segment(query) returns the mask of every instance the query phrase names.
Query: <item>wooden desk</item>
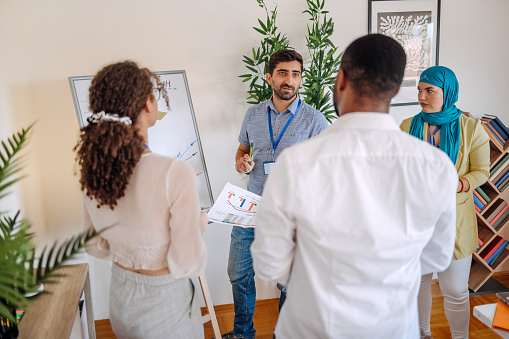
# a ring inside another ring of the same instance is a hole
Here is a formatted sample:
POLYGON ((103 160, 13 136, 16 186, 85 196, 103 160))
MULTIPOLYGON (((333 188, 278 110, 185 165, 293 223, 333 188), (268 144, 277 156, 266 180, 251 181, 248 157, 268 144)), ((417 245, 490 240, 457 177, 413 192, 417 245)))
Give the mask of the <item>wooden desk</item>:
POLYGON ((51 278, 52 282, 44 284, 44 292, 34 298, 34 302, 28 307, 25 314, 19 324, 19 339, 46 338, 69 338, 82 292, 85 291, 85 301, 87 317, 87 321, 89 338, 96 338, 90 287, 90 282, 88 268, 88 264, 78 264, 74 265, 65 266, 55 272, 58 277, 51 278))

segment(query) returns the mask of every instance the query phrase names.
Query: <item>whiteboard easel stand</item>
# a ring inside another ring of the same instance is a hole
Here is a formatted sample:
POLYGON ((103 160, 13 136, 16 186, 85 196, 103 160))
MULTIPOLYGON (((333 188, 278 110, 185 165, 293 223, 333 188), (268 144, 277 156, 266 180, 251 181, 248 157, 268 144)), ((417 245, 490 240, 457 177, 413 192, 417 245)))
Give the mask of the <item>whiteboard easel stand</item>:
POLYGON ((203 272, 199 277, 199 281, 204 298, 207 310, 208 310, 208 314, 202 315, 202 323, 207 323, 205 322, 211 321, 212 323, 213 331, 216 339, 220 339, 221 335, 218 324, 215 312, 207 282, 207 281, 205 276, 203 272))

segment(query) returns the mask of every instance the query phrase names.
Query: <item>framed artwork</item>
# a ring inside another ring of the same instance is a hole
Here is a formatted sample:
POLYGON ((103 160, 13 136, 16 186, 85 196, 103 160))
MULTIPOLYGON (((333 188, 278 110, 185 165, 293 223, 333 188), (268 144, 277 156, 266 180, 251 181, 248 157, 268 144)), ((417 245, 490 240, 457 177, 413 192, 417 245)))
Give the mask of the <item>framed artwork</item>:
POLYGON ((417 91, 416 87, 421 73, 428 67, 438 65, 439 47, 440 12, 440 0, 368 0, 368 32, 383 34, 391 37, 401 43, 407 55, 407 62, 400 92, 392 99, 391 106, 397 106, 418 104, 417 91))

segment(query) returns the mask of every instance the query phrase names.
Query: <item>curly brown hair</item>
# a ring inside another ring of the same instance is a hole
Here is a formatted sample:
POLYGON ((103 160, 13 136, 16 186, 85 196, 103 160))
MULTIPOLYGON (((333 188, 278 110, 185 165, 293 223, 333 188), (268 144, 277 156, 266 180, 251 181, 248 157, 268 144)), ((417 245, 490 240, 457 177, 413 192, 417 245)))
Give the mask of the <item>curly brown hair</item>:
POLYGON ((113 209, 119 199, 123 197, 135 167, 143 152, 143 138, 137 133, 136 122, 148 99, 155 100, 153 92, 155 86, 162 94, 168 106, 169 100, 163 84, 154 73, 145 68, 140 68, 135 62, 125 61, 106 66, 93 78, 89 93, 90 109, 92 113, 104 112, 130 118, 133 125, 126 125, 120 122, 107 121, 101 120, 97 123, 91 123, 81 129, 81 137, 73 150, 76 151, 76 161, 80 167, 80 179, 81 189, 86 192, 87 196, 98 201, 98 207, 106 205, 113 209))

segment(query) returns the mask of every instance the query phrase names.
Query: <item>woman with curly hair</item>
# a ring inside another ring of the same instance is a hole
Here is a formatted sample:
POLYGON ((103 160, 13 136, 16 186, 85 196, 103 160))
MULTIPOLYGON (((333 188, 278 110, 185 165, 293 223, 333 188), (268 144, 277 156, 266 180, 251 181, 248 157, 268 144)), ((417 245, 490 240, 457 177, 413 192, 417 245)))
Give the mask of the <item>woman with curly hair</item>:
POLYGON ((112 327, 118 338, 204 338, 203 329, 194 286, 190 278, 198 276, 205 267, 206 255, 202 235, 207 223, 206 214, 200 211, 194 171, 188 164, 181 160, 152 153, 147 145, 147 131, 157 120, 157 97, 162 93, 168 105, 168 98, 163 85, 155 74, 131 61, 126 61, 104 67, 93 79, 90 89, 90 109, 93 114, 88 120, 89 124, 81 130, 81 137, 74 149, 77 153, 76 159, 80 167, 80 178, 81 188, 84 192, 84 227, 104 231, 87 246, 87 252, 95 257, 113 260, 110 293, 110 316, 112 327))

